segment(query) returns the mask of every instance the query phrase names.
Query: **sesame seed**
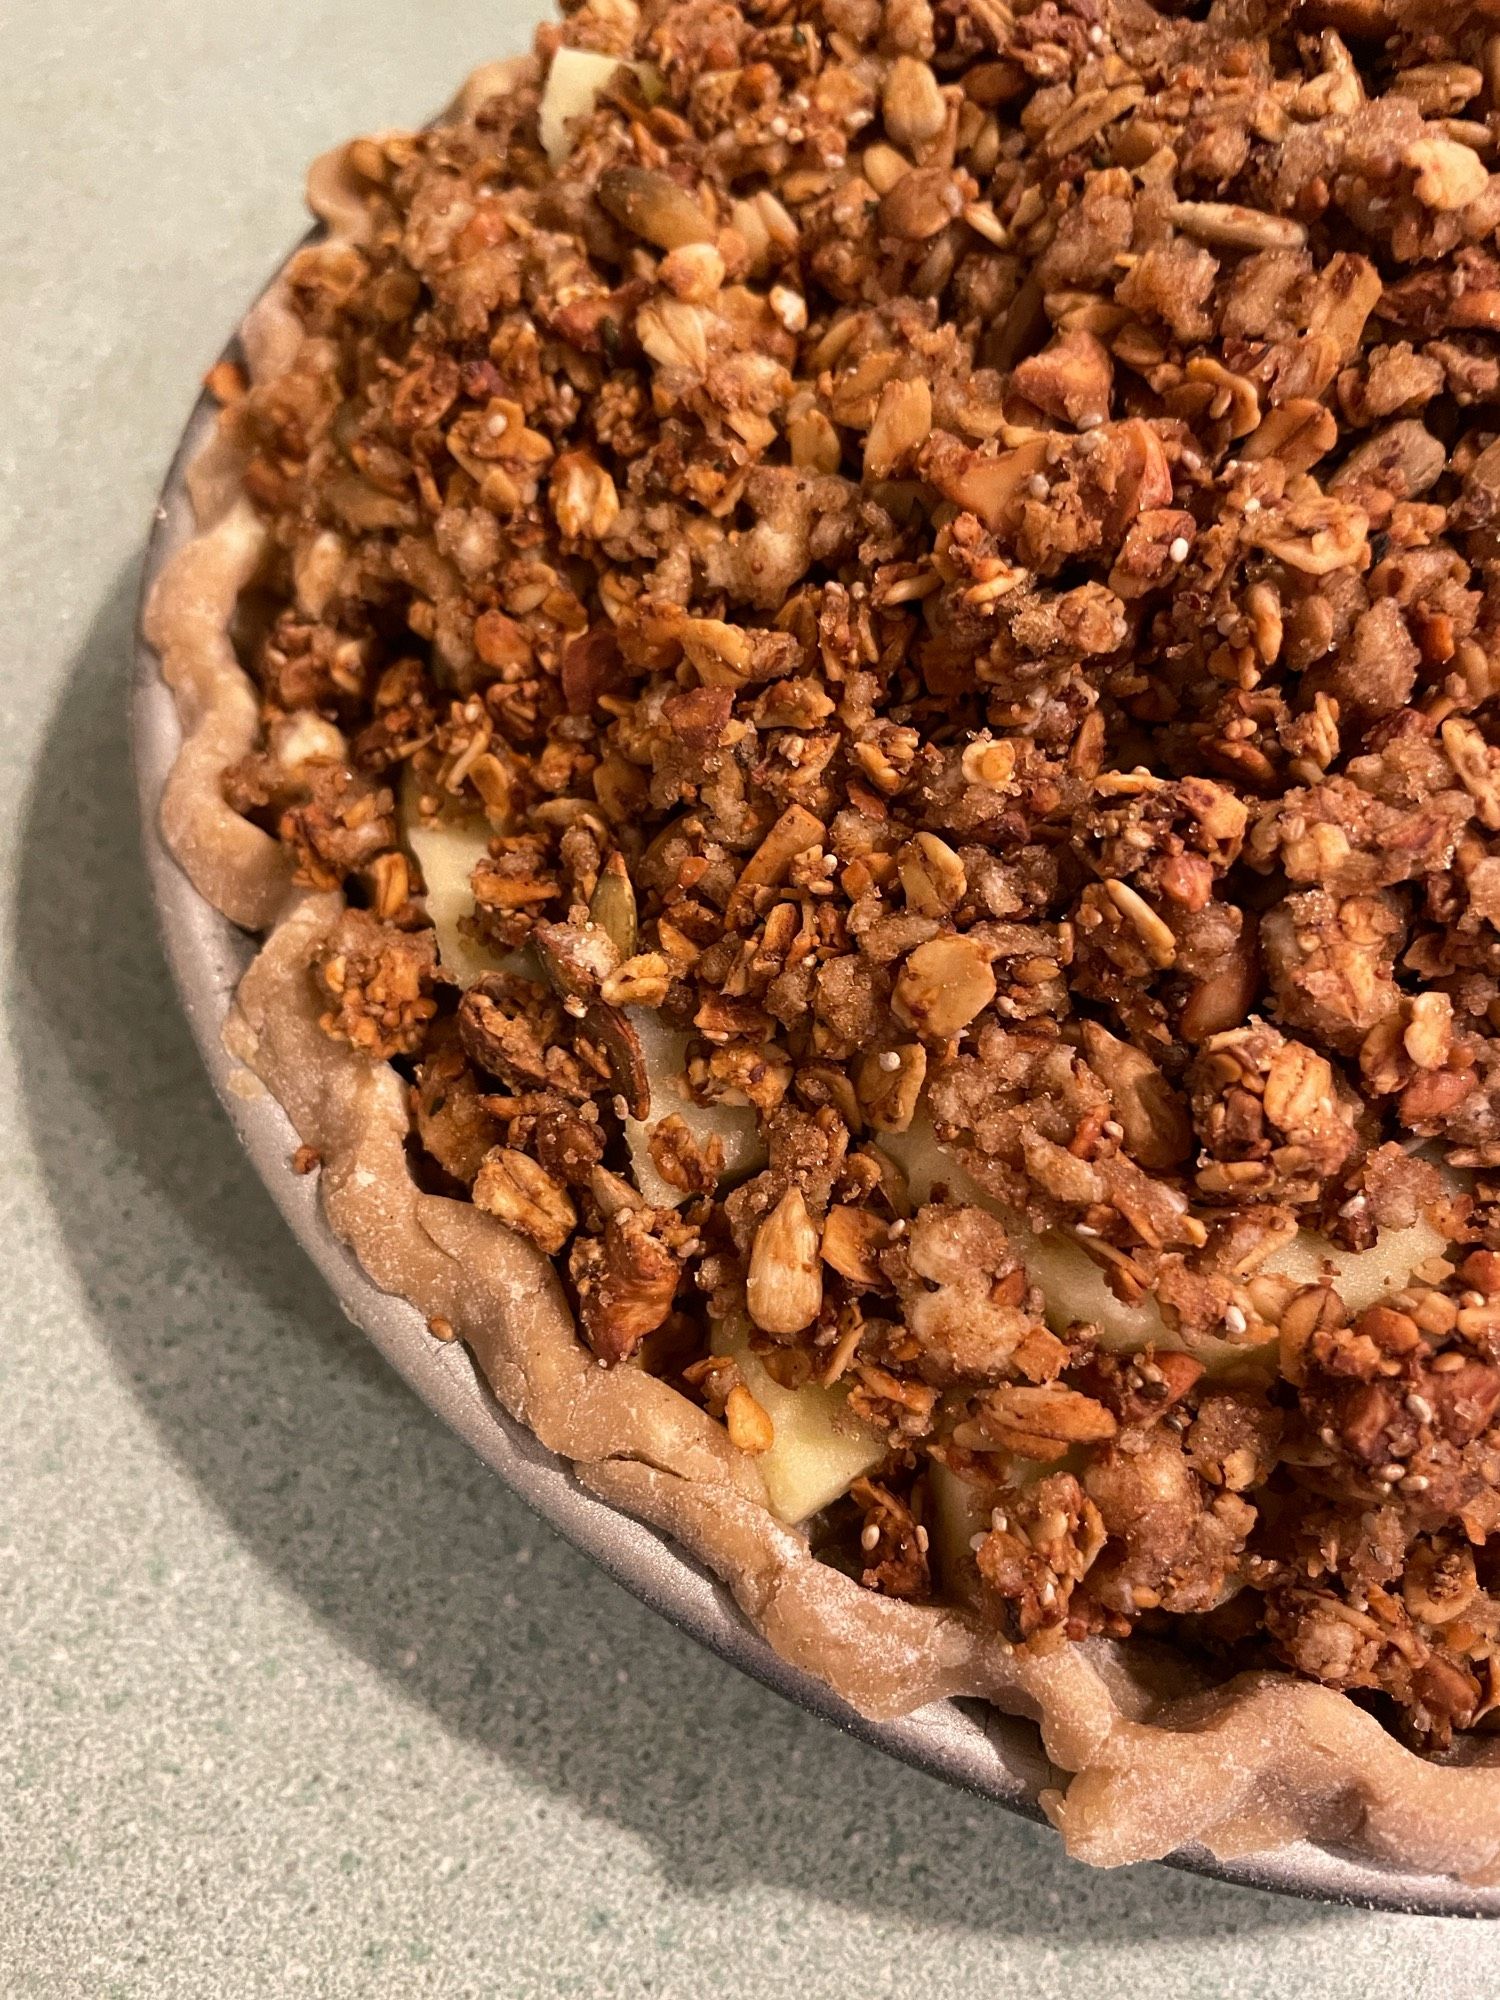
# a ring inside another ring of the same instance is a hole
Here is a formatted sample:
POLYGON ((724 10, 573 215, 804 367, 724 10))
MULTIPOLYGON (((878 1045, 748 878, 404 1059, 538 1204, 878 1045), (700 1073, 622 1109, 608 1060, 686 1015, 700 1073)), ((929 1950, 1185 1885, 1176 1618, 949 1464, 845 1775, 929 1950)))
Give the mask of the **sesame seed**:
POLYGON ((1361 1193, 1354 1196, 1339 1207, 1338 1211, 1339 1216, 1347 1219, 1355 1217, 1363 1211, 1367 1204, 1367 1196, 1361 1193))
POLYGON ((1179 564, 1185 561, 1188 555, 1190 544, 1185 536, 1176 536, 1169 545, 1169 555, 1172 561, 1179 564))
POLYGON ((1448 1374, 1463 1368, 1465 1364, 1465 1357, 1460 1351, 1450 1350, 1439 1354, 1432 1363, 1433 1373, 1448 1374))
POLYGON ((1238 1335, 1247 1331, 1248 1321, 1245 1313, 1238 1306, 1232 1305, 1224 1313, 1224 1324, 1230 1333, 1238 1335))
POLYGON ((1088 1225, 1080 1223, 1075 1225, 1074 1232, 1077 1236, 1085 1238, 1096 1238, 1101 1234, 1098 1229, 1088 1225))
POLYGON ((930 1545, 928 1532, 926 1528, 919 1524, 915 1530, 915 1539, 919 1552, 925 1555, 928 1551, 930 1545))
POLYGON ((1124 1138, 1124 1127, 1115 1120, 1110 1119, 1103 1122, 1101 1129, 1102 1135, 1115 1140, 1124 1138))
POLYGON ((1027 483, 1027 490, 1030 496, 1037 499, 1045 498, 1050 490, 1048 483, 1044 476, 1039 473, 1031 476, 1027 483))
POLYGON ((889 1235, 892 1240, 899 1240, 906 1235, 908 1225, 904 1219, 898 1219, 890 1225, 889 1235))
POLYGON ((1430 1483, 1425 1476, 1418 1474, 1407 1474, 1401 1482, 1402 1492, 1419 1493, 1427 1491, 1430 1483))
POLYGON ((999 1507, 992 1509, 991 1518, 991 1524, 993 1529, 998 1532, 1004 1532, 1008 1530, 1009 1524, 1008 1517, 999 1507))
POLYGON ((880 1531, 874 1521, 866 1524, 861 1533, 860 1540, 862 1549, 867 1552, 871 1552, 877 1547, 880 1537, 880 1531))
POLYGON ((978 1553, 983 1547, 988 1537, 985 1533, 979 1532, 970 1537, 969 1546, 972 1553, 978 1553))
POLYGON ((1250 496, 1245 500, 1243 512, 1247 515, 1254 515, 1260 513, 1262 503, 1256 496, 1250 496))
POLYGON ((1394 1484, 1404 1478, 1406 1469, 1400 1462, 1394 1460, 1379 1469, 1378 1477, 1383 1480, 1394 1484))
POLYGON ((878 1066, 881 1070, 890 1073, 899 1070, 901 1063, 901 1059, 898 1053, 894 1050, 881 1052, 877 1058, 878 1066))
POLYGON ((1433 1415, 1433 1409, 1430 1403, 1420 1394, 1413 1392, 1406 1397, 1406 1409, 1421 1422, 1431 1422, 1433 1415))
POLYGON ((571 1017, 577 1019, 583 1018, 587 1011, 586 1003, 579 997, 575 995, 570 995, 563 1001, 564 1011, 571 1017))
POLYGON ((1088 39, 1091 45, 1095 47, 1101 46, 1105 38, 1103 27, 1098 24, 1093 24, 1088 31, 1088 39))

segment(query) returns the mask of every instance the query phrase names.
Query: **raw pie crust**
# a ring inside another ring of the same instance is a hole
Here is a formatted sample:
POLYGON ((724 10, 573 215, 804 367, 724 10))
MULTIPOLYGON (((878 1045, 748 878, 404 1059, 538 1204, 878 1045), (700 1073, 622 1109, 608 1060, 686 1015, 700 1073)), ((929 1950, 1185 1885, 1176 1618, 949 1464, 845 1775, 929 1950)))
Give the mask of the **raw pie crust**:
MULTIPOLYGON (((551 1260, 473 1204, 420 1192, 407 1168, 408 1096, 399 1074, 325 1035, 309 967, 343 908, 343 895, 297 889, 286 849, 224 801, 222 774, 259 744, 257 696, 229 634, 239 597, 255 577, 269 538, 241 486, 242 461, 217 435, 187 472, 199 533, 166 566, 149 603, 145 628, 176 700, 183 740, 160 805, 164 839, 200 893, 235 924, 267 936, 223 1031, 227 1047, 278 1099, 304 1145, 317 1151, 326 1219, 377 1285, 454 1328, 507 1411, 571 1464, 584 1487, 672 1537, 717 1575, 781 1658, 825 1681, 865 1716, 890 1719, 947 1696, 979 1697, 1036 1722, 1059 1782, 1041 1800, 1074 1857, 1103 1867, 1160 1857, 1192 1841, 1225 1858, 1310 1838, 1373 1861, 1480 1883, 1500 1879, 1500 1779, 1483 1763, 1432 1762, 1405 1747, 1342 1693, 1280 1673, 1255 1672, 1209 1686, 1187 1660, 1149 1641, 1069 1643, 1037 1658, 1014 1650, 965 1611, 877 1596, 812 1556, 805 1537, 771 1514, 757 1463, 731 1446, 723 1426, 663 1381, 636 1369, 602 1369, 582 1345, 551 1260)), ((304 334, 279 281, 246 319, 240 342, 249 379, 261 383, 286 372, 304 334)), ((309 200, 332 240, 358 243, 365 212, 348 185, 342 148, 313 167, 309 200)), ((539 74, 533 56, 476 72, 449 115, 461 117, 500 89, 539 74)), ((1469 1757, 1489 1755, 1482 1739, 1468 1740, 1469 1757)))

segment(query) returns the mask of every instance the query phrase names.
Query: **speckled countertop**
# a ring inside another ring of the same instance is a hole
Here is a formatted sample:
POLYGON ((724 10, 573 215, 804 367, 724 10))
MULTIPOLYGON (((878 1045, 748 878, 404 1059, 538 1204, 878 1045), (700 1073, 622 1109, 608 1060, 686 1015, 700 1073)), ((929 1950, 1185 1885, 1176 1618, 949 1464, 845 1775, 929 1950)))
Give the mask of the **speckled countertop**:
POLYGON ((0 806, 4 816, 6 1034, 0 1088, 0 1646, 0 1994, 7 2000, 316 1994, 763 1996, 1161 1996, 1487 1995, 1500 1990, 1500 1936, 1484 1926, 1326 1911, 1145 1868, 1100 1878, 1066 1863, 1052 1838, 890 1763, 749 1684, 644 1611, 534 1521, 394 1380, 342 1321, 240 1159, 173 1010, 143 891, 123 730, 123 693, 139 553, 154 493, 200 371, 301 222, 297 187, 304 160, 352 129, 420 119, 474 61, 524 44, 532 7, 409 0, 3 0, 0 18, 0 806))

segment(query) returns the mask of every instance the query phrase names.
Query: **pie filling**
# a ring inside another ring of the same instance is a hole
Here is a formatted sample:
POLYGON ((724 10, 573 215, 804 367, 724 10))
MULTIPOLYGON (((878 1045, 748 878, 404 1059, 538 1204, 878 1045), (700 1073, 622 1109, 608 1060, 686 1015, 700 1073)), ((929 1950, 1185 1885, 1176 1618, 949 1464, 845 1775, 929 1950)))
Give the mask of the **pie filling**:
POLYGON ((652 1371, 709 1411, 760 1469, 771 1510, 873 1593, 963 1604, 1016 1647, 1149 1633, 1221 1673, 1272 1665, 1346 1691, 1416 1743, 1441 1746, 1500 1707, 1500 605, 1500 39, 1471 11, 1397 0, 1214 5, 1202 19, 1109 2, 591 0, 539 35, 535 75, 429 131, 357 142, 342 167, 364 227, 295 258, 286 288, 307 335, 289 372, 253 386, 215 371, 249 496, 271 530, 264 633, 250 649, 265 746, 226 773, 227 801, 288 845, 301 883, 348 899, 315 968, 326 1032, 406 1076, 418 1180, 487 1210, 554 1258, 600 1365, 652 1371))

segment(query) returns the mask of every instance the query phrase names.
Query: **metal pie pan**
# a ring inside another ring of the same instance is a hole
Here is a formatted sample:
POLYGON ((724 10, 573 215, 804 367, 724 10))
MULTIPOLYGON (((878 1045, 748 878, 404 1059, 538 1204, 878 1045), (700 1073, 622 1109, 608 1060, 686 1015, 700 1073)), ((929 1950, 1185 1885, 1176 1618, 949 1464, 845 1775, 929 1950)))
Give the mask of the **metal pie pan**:
MULTIPOLYGON (((1038 1797, 1051 1776, 1035 1726, 974 1701, 941 1701, 897 1721, 875 1723, 857 1714, 820 1681, 787 1665, 748 1624, 723 1588, 685 1553, 652 1530, 583 1490, 566 1465, 502 1410, 463 1349, 434 1343, 419 1312, 378 1289, 327 1226, 318 1199, 316 1177, 298 1176, 290 1166, 297 1139, 284 1113, 269 1095, 246 1096, 232 1081, 237 1068, 220 1037, 234 988, 255 953, 255 943, 199 896, 161 841, 158 816, 161 793, 181 739, 174 703, 138 623, 131 689, 131 723, 144 849, 162 941, 178 995, 218 1097, 259 1175, 298 1241, 319 1269, 342 1308, 412 1389, 529 1507, 639 1599, 726 1660, 790 1700, 905 1762, 1044 1825, 1038 1797)), ((1399 1912, 1500 1917, 1500 1887, 1474 1887, 1374 1866, 1303 1841, 1260 1855, 1219 1862, 1201 1848, 1183 1848, 1167 1864, 1232 1883, 1306 1898, 1399 1912)), ((158 503, 144 566, 143 594, 194 528, 184 475, 215 421, 215 405, 204 395, 191 414, 158 503)))

